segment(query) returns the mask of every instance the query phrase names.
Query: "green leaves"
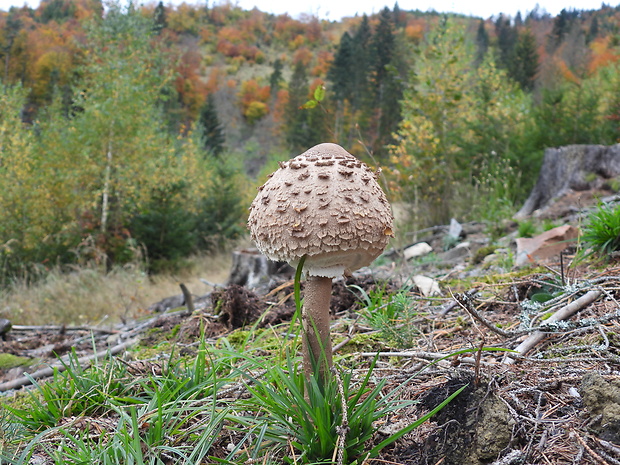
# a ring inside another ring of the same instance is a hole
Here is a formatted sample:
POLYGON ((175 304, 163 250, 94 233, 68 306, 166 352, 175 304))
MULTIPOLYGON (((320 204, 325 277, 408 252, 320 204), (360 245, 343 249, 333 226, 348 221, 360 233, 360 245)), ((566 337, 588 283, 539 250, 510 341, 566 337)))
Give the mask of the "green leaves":
POLYGON ((300 107, 303 109, 311 109, 316 107, 322 102, 325 97, 325 93, 326 89, 324 85, 320 85, 315 88, 313 95, 313 98, 305 103, 305 104, 300 107))

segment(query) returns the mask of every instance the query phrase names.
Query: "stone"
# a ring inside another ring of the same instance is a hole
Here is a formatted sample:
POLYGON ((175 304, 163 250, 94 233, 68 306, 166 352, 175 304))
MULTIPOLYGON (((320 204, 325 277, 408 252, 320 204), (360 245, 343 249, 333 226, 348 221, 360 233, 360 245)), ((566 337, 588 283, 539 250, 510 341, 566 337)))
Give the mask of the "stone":
POLYGON ((413 281, 416 286, 420 292, 424 297, 430 297, 441 294, 441 291, 438 282, 432 278, 421 275, 417 275, 413 277, 413 281))
POLYGON ((426 255, 432 251, 433 249, 428 243, 424 242, 420 242, 404 249, 403 254, 405 259, 407 260, 418 257, 426 255))

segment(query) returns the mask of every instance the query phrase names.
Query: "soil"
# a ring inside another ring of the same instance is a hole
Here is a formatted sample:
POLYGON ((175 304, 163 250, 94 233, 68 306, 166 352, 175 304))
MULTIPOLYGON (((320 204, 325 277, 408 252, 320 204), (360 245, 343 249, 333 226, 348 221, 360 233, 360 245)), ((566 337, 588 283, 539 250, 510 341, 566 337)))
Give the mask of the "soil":
MULTIPOLYGON (((620 263, 591 267, 571 265, 571 256, 564 259, 562 271, 558 262, 545 263, 544 267, 499 275, 485 263, 474 264, 470 257, 469 267, 476 267, 476 278, 461 281, 453 287, 446 282, 465 272, 463 266, 425 265, 424 272, 440 282, 444 296, 427 299, 412 288, 417 334, 411 347, 389 347, 387 340, 376 368, 378 375, 388 380, 386 391, 401 386, 403 398, 418 400, 415 406, 387 419, 382 429, 386 435, 399 425, 405 426, 434 408, 462 386, 467 386, 455 399, 429 421, 384 450, 376 460, 367 460, 367 464, 435 465, 586 464, 620 464, 620 307, 620 263), (573 316, 567 325, 548 329, 544 340, 524 355, 509 354, 515 363, 507 363, 506 352, 480 349, 513 349, 529 335, 517 331, 529 315, 522 303, 535 295, 560 289, 566 299, 557 303, 559 308, 594 288, 601 289, 601 296, 573 316), (468 296, 477 315, 450 297, 453 291, 468 296), (471 350, 430 365, 438 356, 465 350, 471 350)), ((292 280, 283 280, 260 293, 235 285, 220 288, 201 300, 194 313, 182 310, 150 315, 145 321, 129 323, 113 330, 93 332, 88 328, 43 327, 27 328, 15 326, 0 339, 0 385, 41 367, 73 349, 79 357, 110 346, 139 332, 143 347, 155 347, 160 341, 173 341, 188 352, 204 327, 208 338, 213 342, 239 328, 271 327, 290 320, 295 310, 292 280)), ((359 323, 360 296, 385 287, 387 292, 403 288, 409 277, 410 265, 399 268, 396 260, 383 268, 334 282, 332 299, 333 333, 345 342, 376 331, 359 323), (390 276, 389 280, 376 280, 374 276, 390 276)), ((349 364, 363 373, 372 358, 359 352, 349 364)), ((555 214, 549 208, 545 214, 557 219, 573 209, 558 201, 555 214)), ((379 434, 376 443, 385 438, 379 434)))

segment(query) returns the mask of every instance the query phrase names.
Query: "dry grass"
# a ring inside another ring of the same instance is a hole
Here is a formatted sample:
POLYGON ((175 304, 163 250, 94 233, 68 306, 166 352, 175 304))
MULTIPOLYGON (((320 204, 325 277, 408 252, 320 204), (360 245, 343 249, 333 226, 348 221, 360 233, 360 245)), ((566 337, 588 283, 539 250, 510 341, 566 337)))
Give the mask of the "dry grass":
POLYGON ((226 250, 220 252, 190 259, 187 266, 182 272, 172 275, 161 275, 149 277, 139 265, 115 268, 108 274, 97 268, 81 268, 68 273, 53 269, 47 277, 35 285, 15 284, 10 289, 0 293, 0 317, 8 318, 16 325, 64 324, 69 325, 88 325, 102 324, 106 326, 113 325, 123 319, 130 319, 139 317, 145 313, 150 305, 164 298, 180 293, 179 283, 183 282, 193 294, 200 295, 209 292, 210 288, 200 281, 201 278, 215 283, 223 283, 227 279, 231 264, 230 251, 226 250))

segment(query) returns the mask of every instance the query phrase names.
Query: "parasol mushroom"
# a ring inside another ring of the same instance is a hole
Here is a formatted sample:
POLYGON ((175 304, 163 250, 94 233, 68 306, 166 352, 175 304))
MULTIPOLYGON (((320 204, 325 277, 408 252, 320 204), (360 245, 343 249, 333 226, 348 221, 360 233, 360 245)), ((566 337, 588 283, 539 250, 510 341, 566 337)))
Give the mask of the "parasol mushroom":
POLYGON ((287 262, 295 268, 305 255, 303 268, 306 278, 302 316, 304 335, 302 345, 304 370, 308 379, 317 363, 321 374, 332 365, 331 343, 329 335, 332 278, 350 274, 354 271, 369 264, 382 253, 393 234, 392 230, 393 218, 390 206, 376 179, 377 174, 340 146, 332 143, 323 143, 286 162, 280 162, 280 166, 260 189, 251 205, 248 223, 252 237, 258 249, 271 260, 287 262))

